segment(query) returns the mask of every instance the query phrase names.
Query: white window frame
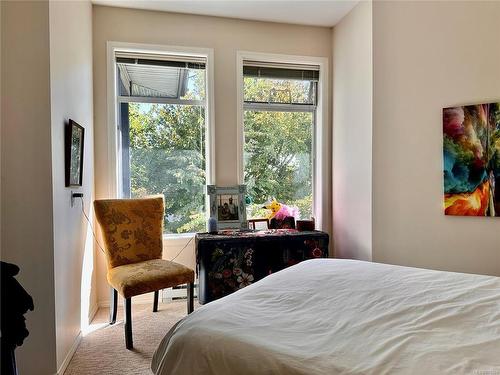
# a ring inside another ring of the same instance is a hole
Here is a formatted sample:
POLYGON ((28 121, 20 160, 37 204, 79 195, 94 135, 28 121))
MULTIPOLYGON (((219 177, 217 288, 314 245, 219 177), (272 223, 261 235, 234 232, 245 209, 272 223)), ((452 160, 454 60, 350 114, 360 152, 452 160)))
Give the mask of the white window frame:
POLYGON ((243 74, 243 62, 246 60, 264 62, 290 64, 317 65, 320 71, 317 89, 317 98, 316 117, 313 138, 313 204, 312 211, 316 221, 316 227, 321 230, 329 230, 323 226, 324 220, 324 216, 328 209, 327 205, 328 183, 328 128, 328 105, 329 101, 328 88, 328 58, 320 57, 274 54, 245 51, 237 51, 236 62, 237 108, 237 142, 238 184, 244 184, 244 100, 243 87, 244 83, 243 74))
MULTIPOLYGON (((206 101, 205 105, 206 137, 205 142, 206 164, 206 184, 214 184, 215 178, 215 114, 214 91, 214 51, 210 48, 174 46, 107 41, 107 116, 108 144, 108 169, 114 173, 108 180, 108 197, 117 199, 122 191, 120 145, 120 135, 118 119, 119 96, 117 90, 117 75, 115 59, 116 52, 149 53, 184 56, 202 57, 206 59, 206 101)), ((189 234, 165 234, 164 237, 182 237, 193 236, 189 234)))

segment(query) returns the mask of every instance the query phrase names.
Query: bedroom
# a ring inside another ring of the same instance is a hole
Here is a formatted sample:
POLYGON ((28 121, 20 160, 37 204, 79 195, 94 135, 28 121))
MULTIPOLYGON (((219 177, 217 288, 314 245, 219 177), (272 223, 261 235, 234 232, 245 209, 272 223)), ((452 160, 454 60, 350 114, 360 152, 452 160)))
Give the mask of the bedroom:
MULTIPOLYGON (((246 53, 276 62, 298 64, 301 56, 310 65, 320 66, 320 75, 326 94, 321 96, 322 121, 317 122, 315 140, 322 146, 315 149, 314 198, 317 227, 330 235, 330 257, 500 277, 500 224, 496 218, 477 218, 443 215, 443 141, 442 108, 499 101, 498 42, 500 6, 497 2, 240 2, 232 8, 225 2, 210 5, 186 2, 154 2, 97 2, 1 2, 2 55, 1 154, 1 260, 21 267, 17 279, 34 299, 35 309, 25 315, 30 334, 16 352, 20 374, 44 374, 63 373, 75 352, 96 349, 86 344, 93 334, 112 341, 89 363, 96 371, 110 361, 113 371, 133 373, 151 366, 151 357, 171 325, 186 315, 184 302, 161 303, 158 313, 151 313, 152 294, 133 299, 134 346, 139 353, 125 350, 121 298, 117 325, 105 330, 89 323, 96 311, 105 320, 110 301, 105 259, 82 213, 79 197, 71 207, 71 191, 82 192, 85 212, 92 213, 92 200, 110 198, 118 168, 110 163, 113 153, 109 103, 108 42, 120 42, 139 49, 161 47, 172 54, 179 47, 212 57, 213 93, 207 92, 207 100, 213 100, 213 182, 223 187, 238 184, 241 172, 240 131, 245 124, 237 123, 242 102, 238 97, 239 63, 246 53), (65 188, 64 126, 70 118, 86 128, 82 187, 65 188), (142 338, 153 335, 155 343, 142 338), (140 359, 144 349, 148 359, 140 359)), ((163 257, 180 263, 195 269, 195 242, 185 235, 164 240, 163 257)), ((89 215, 99 238, 99 224, 89 215)), ((495 367, 470 370, 500 371, 495 367)))

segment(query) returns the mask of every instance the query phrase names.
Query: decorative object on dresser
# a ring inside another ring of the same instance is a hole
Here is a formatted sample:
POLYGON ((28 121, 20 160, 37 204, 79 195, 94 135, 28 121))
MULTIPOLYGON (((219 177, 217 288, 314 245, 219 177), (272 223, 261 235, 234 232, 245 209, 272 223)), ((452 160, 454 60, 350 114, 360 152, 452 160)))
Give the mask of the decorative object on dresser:
POLYGON ((315 230, 315 220, 316 219, 312 218, 309 220, 297 220, 296 223, 296 229, 300 231, 311 231, 315 230))
POLYGON ((248 221, 249 225, 249 229, 256 230, 261 229, 265 229, 265 230, 269 229, 269 222, 267 218, 256 218, 252 219, 249 219, 248 221), (261 227, 263 228, 259 228, 259 226, 261 227))
POLYGON ((296 219, 292 216, 287 216, 281 219, 274 218, 270 219, 269 224, 269 229, 296 229, 295 220, 296 219))
POLYGON ((277 201, 276 198, 272 198, 270 201, 265 203, 262 208, 270 210, 267 218, 270 220, 275 219, 282 220, 288 217, 292 217, 296 219, 296 218, 300 217, 299 209, 297 207, 291 206, 286 205, 277 201))
POLYGON ((210 218, 216 220, 218 229, 248 229, 248 223, 246 217, 246 207, 245 203, 246 185, 240 185, 229 187, 220 187, 213 185, 207 185, 207 195, 209 196, 210 218))
POLYGON ((212 234, 216 234, 218 230, 217 225, 217 220, 213 217, 209 217, 208 222, 207 228, 208 232, 212 234))
POLYGON ((266 276, 307 259, 328 257, 328 249, 329 237, 327 233, 318 231, 299 232, 295 230, 279 229, 273 230, 250 232, 244 232, 234 231, 220 232, 216 235, 205 233, 196 233, 196 257, 199 282, 199 302, 203 304, 225 296, 254 282, 266 276))
POLYGON ((100 225, 105 243, 107 266, 107 279, 111 287, 110 314, 110 324, 115 324, 118 296, 119 292, 125 300, 125 340, 127 349, 133 349, 131 310, 131 297, 139 295, 154 292, 153 312, 158 311, 158 300, 159 290, 187 283, 188 300, 187 305, 188 314, 193 311, 194 271, 183 265, 170 261, 162 259, 163 243, 164 204, 163 195, 139 199, 118 199, 98 200, 94 201, 95 214, 100 225))

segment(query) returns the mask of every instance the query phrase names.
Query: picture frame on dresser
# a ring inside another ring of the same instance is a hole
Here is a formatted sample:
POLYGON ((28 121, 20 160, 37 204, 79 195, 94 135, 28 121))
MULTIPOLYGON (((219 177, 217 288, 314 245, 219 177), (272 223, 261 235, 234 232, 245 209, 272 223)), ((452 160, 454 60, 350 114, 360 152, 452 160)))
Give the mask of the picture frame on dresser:
POLYGON ((222 187, 214 185, 207 185, 207 192, 210 210, 209 211, 210 218, 216 220, 218 229, 248 229, 248 222, 246 216, 246 207, 245 203, 246 185, 239 185, 226 187, 222 187))

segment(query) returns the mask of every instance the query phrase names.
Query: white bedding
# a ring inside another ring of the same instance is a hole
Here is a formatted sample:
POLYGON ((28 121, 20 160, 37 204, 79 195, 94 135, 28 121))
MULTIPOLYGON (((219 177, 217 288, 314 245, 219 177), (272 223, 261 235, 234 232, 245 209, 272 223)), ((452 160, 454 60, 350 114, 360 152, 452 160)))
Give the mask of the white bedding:
POLYGON ((333 259, 319 259, 304 262, 271 275, 256 283, 226 297, 203 306, 181 321, 167 334, 154 355, 152 365, 153 372, 160 375, 225 374, 255 375, 272 374, 447 374, 500 374, 500 278, 420 269, 357 261, 333 259))

